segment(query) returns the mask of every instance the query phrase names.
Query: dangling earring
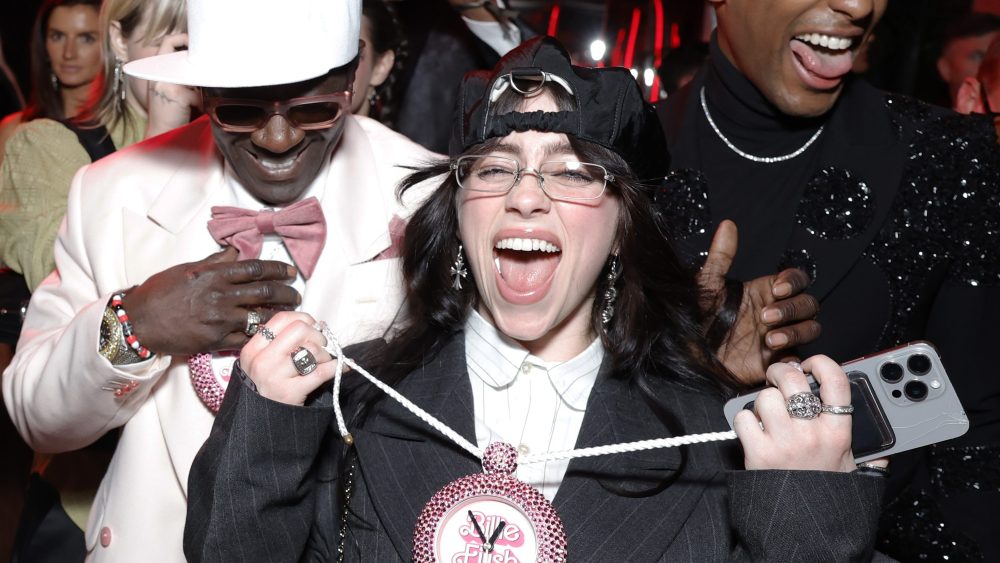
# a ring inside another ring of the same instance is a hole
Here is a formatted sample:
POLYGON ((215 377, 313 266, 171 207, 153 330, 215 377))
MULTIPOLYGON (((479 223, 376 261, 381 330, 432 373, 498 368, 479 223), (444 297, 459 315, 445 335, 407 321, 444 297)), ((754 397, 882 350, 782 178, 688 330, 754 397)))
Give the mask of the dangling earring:
POLYGON ((59 91, 60 85, 59 80, 54 71, 50 70, 50 79, 52 86, 55 91, 59 91))
POLYGON ((461 290, 462 288, 461 279, 467 277, 468 272, 465 267, 462 244, 459 244, 457 255, 454 262, 449 271, 451 276, 453 276, 453 282, 452 287, 457 290, 461 290))
POLYGON ((606 326, 610 322, 614 315, 614 304, 617 298, 617 289, 614 287, 621 274, 621 265, 618 255, 612 255, 610 258, 609 268, 607 276, 608 286, 604 293, 604 303, 601 310, 601 323, 606 326))
POLYGON ((122 66, 122 60, 116 58, 114 69, 113 84, 113 94, 116 100, 115 105, 118 111, 122 112, 124 108, 124 103, 126 99, 126 78, 122 66))

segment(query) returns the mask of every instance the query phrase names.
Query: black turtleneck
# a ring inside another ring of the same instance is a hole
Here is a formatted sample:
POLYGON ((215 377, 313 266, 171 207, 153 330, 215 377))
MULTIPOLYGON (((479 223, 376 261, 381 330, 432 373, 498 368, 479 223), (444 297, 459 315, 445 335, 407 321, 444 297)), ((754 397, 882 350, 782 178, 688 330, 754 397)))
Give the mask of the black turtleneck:
MULTIPOLYGON (((828 135, 826 131, 803 153, 792 159, 775 163, 761 163, 748 160, 730 149, 712 128, 702 110, 697 117, 696 140, 687 139, 684 144, 697 150, 681 150, 673 155, 672 168, 688 168, 702 171, 709 186, 712 224, 716 225, 723 219, 733 219, 739 228, 740 246, 731 274, 739 279, 747 279, 776 272, 783 251, 792 232, 796 207, 805 186, 817 169, 820 155, 828 135)), ((754 156, 771 157, 792 153, 804 145, 823 123, 823 119, 794 118, 782 114, 726 57, 713 37, 710 61, 704 75, 704 88, 709 112, 722 133, 739 149, 754 156)), ((688 95, 700 96, 700 89, 688 95)))

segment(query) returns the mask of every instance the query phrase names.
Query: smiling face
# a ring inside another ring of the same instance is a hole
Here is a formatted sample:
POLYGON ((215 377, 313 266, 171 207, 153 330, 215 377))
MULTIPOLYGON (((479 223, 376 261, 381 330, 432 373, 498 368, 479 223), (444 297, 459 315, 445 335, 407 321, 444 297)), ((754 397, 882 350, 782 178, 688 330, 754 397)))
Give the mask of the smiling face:
POLYGON ((45 45, 52 70, 63 87, 72 88, 86 85, 95 79, 100 70, 102 62, 97 9, 90 5, 79 4, 71 6, 60 6, 52 9, 45 32, 45 45))
MULTIPOLYGON (((599 199, 567 201, 549 199, 534 175, 526 174, 507 194, 500 194, 458 190, 456 198, 460 237, 479 291, 479 312, 503 333, 520 342, 534 354, 546 360, 557 361, 572 358, 588 346, 595 336, 592 329, 591 314, 597 280, 615 246, 620 204, 609 188, 599 199)), ((545 161, 571 161, 577 159, 565 134, 528 131, 508 134, 489 154, 516 159, 522 167, 536 169, 545 161)), ((545 95, 531 100, 521 111, 555 111, 555 104, 545 95)))
MULTIPOLYGON (((212 126, 216 144, 247 191, 265 204, 283 206, 298 200, 307 190, 340 140, 349 108, 344 108, 340 118, 329 127, 316 130, 304 130, 295 126, 283 113, 273 113, 260 128, 246 133, 225 131, 213 119, 212 126)), ((215 99, 239 99, 269 102, 293 100, 297 98, 350 91, 354 65, 349 65, 318 79, 286 85, 252 88, 205 88, 202 95, 207 106, 215 99)))
POLYGON ((885 11, 887 0, 715 0, 719 25, 719 45, 730 61, 749 78, 771 103, 788 115, 809 117, 823 115, 833 106, 842 89, 845 76, 850 72, 859 49, 885 11))

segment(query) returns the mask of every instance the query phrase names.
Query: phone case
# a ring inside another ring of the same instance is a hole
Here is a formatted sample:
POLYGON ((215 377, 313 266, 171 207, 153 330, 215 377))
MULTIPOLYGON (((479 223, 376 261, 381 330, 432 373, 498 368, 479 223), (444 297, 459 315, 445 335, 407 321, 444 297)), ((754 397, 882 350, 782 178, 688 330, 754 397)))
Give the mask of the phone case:
MULTIPOLYGON (((969 421, 933 345, 924 341, 918 341, 847 362, 841 365, 851 382, 853 413, 852 449, 858 462, 865 461, 955 438, 964 434, 969 428, 969 421)), ((743 408, 753 408, 753 401, 759 391, 733 398, 724 405, 725 416, 731 427, 735 416, 743 408)), ((811 388, 818 393, 818 384, 809 376, 811 388)), ((819 416, 837 416, 823 413, 819 416)))

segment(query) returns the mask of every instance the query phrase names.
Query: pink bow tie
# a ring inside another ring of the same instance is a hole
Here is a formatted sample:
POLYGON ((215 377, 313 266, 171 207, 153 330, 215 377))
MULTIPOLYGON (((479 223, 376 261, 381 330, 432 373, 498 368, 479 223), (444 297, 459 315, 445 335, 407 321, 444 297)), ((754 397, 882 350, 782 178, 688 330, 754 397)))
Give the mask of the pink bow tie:
POLYGON ((326 225, 321 205, 315 197, 310 197, 278 211, 254 211, 233 207, 222 206, 212 207, 212 218, 208 223, 208 230, 217 242, 235 247, 239 252, 239 259, 251 259, 259 256, 265 234, 275 233, 281 236, 294 262, 305 278, 311 277, 323 248, 326 236, 326 225))

